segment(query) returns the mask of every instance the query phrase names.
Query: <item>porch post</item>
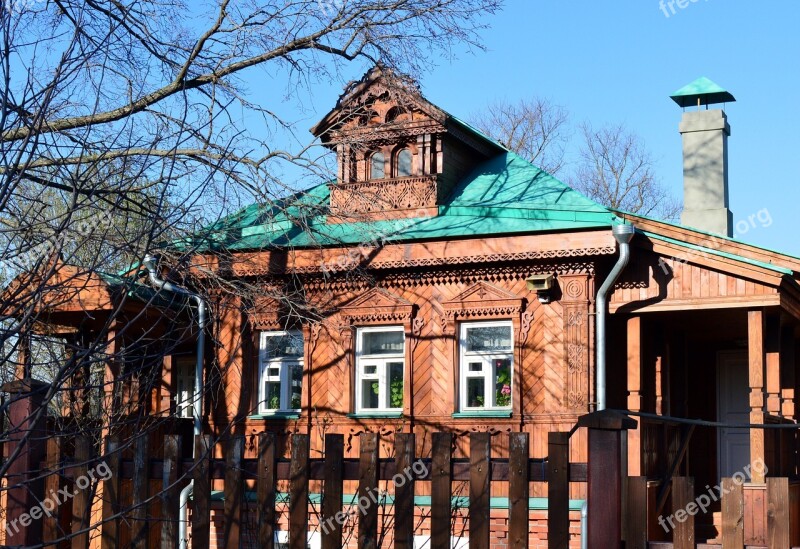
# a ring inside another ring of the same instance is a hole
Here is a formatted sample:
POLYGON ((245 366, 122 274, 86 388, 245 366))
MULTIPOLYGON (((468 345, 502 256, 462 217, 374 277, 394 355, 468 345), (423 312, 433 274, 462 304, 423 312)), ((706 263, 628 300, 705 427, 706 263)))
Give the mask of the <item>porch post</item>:
MULTIPOLYGON (((750 402, 750 423, 759 424, 764 423, 764 408, 765 404, 764 393, 765 362, 764 347, 764 334, 765 322, 763 310, 749 310, 748 315, 748 343, 750 402)), ((753 428, 750 432, 750 458, 751 464, 760 459, 762 463, 765 457, 764 446, 764 430, 753 428)), ((764 477, 763 468, 752 469, 752 483, 764 483, 764 477)))
MULTIPOLYGON (((642 329, 640 316, 633 316, 627 320, 627 388, 628 392, 627 403, 628 410, 632 412, 640 412, 642 399, 641 391, 642 371, 642 329)), ((641 433, 638 426, 628 431, 628 476, 641 476, 641 433)))
POLYGON ((783 416, 789 419, 795 419, 795 387, 797 379, 795 367, 796 363, 794 333, 795 329, 793 324, 787 323, 781 327, 780 357, 781 385, 781 411, 783 416))
POLYGON ((773 416, 779 416, 781 413, 781 389, 780 366, 780 315, 771 314, 766 317, 765 349, 766 371, 767 413, 773 416))

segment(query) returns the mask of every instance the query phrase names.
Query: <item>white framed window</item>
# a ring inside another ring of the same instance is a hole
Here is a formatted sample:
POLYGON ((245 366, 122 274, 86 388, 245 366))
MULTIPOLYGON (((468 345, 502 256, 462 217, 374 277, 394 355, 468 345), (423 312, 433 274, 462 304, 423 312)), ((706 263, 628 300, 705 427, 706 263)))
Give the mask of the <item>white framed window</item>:
POLYGON ((176 357, 174 361, 174 370, 176 378, 176 413, 178 417, 187 418, 192 418, 194 414, 196 357, 176 357))
POLYGON ((461 323, 459 340, 460 358, 460 408, 465 411, 474 410, 510 409, 512 394, 513 360, 513 329, 511 321, 497 321, 493 322, 461 323))
POLYGON ((304 349, 302 331, 270 331, 261 333, 260 345, 259 388, 259 413, 270 413, 278 411, 299 411, 301 407, 302 395, 303 360, 304 349))
POLYGON ((403 405, 405 358, 405 334, 402 326, 358 327, 357 334, 356 359, 356 412, 393 411, 402 411, 403 405))

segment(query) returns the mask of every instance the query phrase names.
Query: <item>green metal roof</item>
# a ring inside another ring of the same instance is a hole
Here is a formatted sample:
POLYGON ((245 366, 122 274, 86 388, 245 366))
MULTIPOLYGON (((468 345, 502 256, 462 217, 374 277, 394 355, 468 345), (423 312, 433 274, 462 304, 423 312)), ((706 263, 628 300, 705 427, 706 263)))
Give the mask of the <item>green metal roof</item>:
POLYGON ((482 163, 462 179, 439 210, 439 216, 369 222, 327 223, 329 191, 328 184, 322 184, 269 205, 255 204, 221 220, 182 244, 203 249, 243 250, 288 247, 296 248, 356 244, 378 239, 390 242, 604 228, 619 221, 612 212, 582 195, 554 177, 511 152, 504 152, 482 163))
POLYGON ((704 105, 732 102, 736 101, 733 95, 706 77, 701 77, 690 83, 673 93, 670 97, 681 107, 687 107, 698 105, 698 100, 704 105))

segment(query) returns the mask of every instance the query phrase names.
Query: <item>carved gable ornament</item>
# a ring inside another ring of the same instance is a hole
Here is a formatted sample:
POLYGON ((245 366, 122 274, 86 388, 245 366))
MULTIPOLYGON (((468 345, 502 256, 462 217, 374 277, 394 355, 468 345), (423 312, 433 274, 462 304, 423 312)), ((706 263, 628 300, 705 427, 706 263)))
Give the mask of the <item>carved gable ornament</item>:
POLYGON ((413 312, 413 304, 401 297, 379 288, 373 288, 357 298, 347 305, 342 307, 341 311, 342 317, 351 323, 392 322, 407 322, 411 320, 413 312))
POLYGON ((454 298, 442 304, 445 312, 447 322, 452 322, 458 319, 491 318, 504 317, 518 317, 524 306, 524 299, 512 293, 491 284, 482 281, 475 284, 454 298))

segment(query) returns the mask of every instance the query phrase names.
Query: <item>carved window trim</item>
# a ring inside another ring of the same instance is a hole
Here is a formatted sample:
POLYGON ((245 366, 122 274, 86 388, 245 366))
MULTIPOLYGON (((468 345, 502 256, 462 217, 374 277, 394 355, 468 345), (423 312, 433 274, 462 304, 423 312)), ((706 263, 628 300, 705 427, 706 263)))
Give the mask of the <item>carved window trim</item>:
POLYGON ((441 304, 444 313, 440 319, 444 337, 449 340, 448 351, 453 370, 453 412, 459 411, 461 402, 461 368, 459 335, 461 323, 487 321, 510 321, 512 325, 513 347, 512 403, 511 414, 518 417, 522 409, 522 370, 524 363, 524 346, 530 324, 530 317, 522 318, 526 305, 526 299, 496 286, 482 281, 472 285, 452 299, 441 304))
MULTIPOLYGON (((356 390, 357 377, 356 346, 358 328, 381 326, 402 326, 405 340, 403 413, 410 416, 412 408, 413 357, 419 323, 414 323, 415 308, 412 303, 399 296, 380 288, 373 288, 341 308, 340 314, 342 322, 339 326, 340 338, 343 353, 346 358, 349 380, 349 413, 357 413, 356 390)), ((380 410, 375 413, 389 413, 384 410, 380 410)))

